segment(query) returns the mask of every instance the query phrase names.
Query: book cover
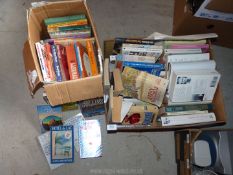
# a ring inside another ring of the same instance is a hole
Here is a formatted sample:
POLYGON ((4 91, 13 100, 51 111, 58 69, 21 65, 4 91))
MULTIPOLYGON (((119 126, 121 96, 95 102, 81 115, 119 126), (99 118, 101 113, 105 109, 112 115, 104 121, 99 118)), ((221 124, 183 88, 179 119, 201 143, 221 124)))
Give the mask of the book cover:
POLYGON ((98 115, 101 115, 105 113, 104 100, 103 98, 96 98, 94 99, 90 99, 82 101, 79 103, 81 110, 82 113, 84 117, 90 117, 98 115))
POLYGON ((89 76, 87 74, 86 68, 84 64, 84 59, 87 59, 84 57, 88 57, 87 53, 86 53, 85 49, 82 45, 81 43, 77 42, 74 45, 76 54, 76 58, 78 63, 78 67, 79 73, 80 73, 82 78, 89 76))
POLYGON ((43 78, 45 82, 50 82, 51 80, 49 76, 48 71, 46 65, 46 61, 45 52, 43 44, 39 43, 41 42, 36 42, 38 43, 35 43, 37 54, 40 65, 41 70, 43 78))
POLYGON ((91 26, 87 25, 82 25, 84 26, 74 26, 62 27, 58 27, 59 30, 57 31, 71 31, 75 30, 80 31, 91 31, 91 26))
POLYGON ((58 81, 62 81, 61 69, 60 66, 58 57, 57 52, 56 46, 55 44, 51 44, 51 50, 53 58, 54 68, 56 76, 56 80, 58 81))
POLYGON ((85 14, 78 14, 80 15, 76 15, 68 16, 60 17, 46 18, 44 21, 46 26, 47 25, 57 23, 65 22, 69 22, 83 19, 87 19, 86 18, 85 14))
POLYGON ((102 156, 102 146, 101 131, 100 124, 99 120, 79 120, 79 136, 80 154, 80 158, 91 158, 98 157, 102 156))
POLYGON ((63 81, 69 80, 70 79, 69 75, 68 66, 67 60, 65 47, 59 44, 56 45, 57 49, 57 53, 58 57, 61 70, 62 78, 63 81))
POLYGON ((51 144, 51 162, 52 164, 59 163, 70 163, 74 162, 74 135, 73 126, 71 125, 65 126, 54 126, 50 128, 51 144))
POLYGON ((56 126, 63 125, 63 119, 62 110, 61 106, 51 107, 53 106, 47 105, 38 105, 37 108, 37 113, 39 118, 41 130, 41 133, 43 133, 47 131, 49 131, 51 126, 56 126))
POLYGON ((143 71, 140 71, 133 68, 127 67, 125 67, 122 73, 122 80, 124 88, 123 95, 126 97, 132 97, 146 102, 151 103, 160 107, 163 101, 166 90, 168 84, 168 80, 163 78, 152 75, 143 71))
POLYGON ((89 24, 87 23, 87 19, 82 19, 80 20, 65 22, 63 22, 50 24, 47 26, 47 30, 51 30, 56 29, 59 27, 63 27, 74 26, 81 26, 89 24))
POLYGON ((65 31, 59 32, 61 31, 57 32, 49 32, 49 34, 50 38, 54 39, 59 38, 90 38, 91 36, 91 32, 89 31, 79 31, 73 30, 75 31, 65 31))
POLYGON ((66 46, 65 46, 67 57, 68 68, 70 77, 71 81, 72 80, 80 78, 80 75, 78 69, 78 64, 76 60, 76 55, 74 47, 74 44, 70 44, 66 46))
POLYGON ((92 73, 92 76, 98 75, 98 71, 97 60, 96 56, 95 52, 96 53, 94 49, 94 42, 93 42, 89 40, 86 41, 86 46, 89 60, 90 60, 91 69, 92 73))
POLYGON ((56 76, 53 65, 54 64, 53 62, 53 58, 50 45, 49 43, 45 43, 44 45, 45 49, 46 59, 46 65, 48 72, 49 78, 50 76, 51 81, 56 81, 56 76))

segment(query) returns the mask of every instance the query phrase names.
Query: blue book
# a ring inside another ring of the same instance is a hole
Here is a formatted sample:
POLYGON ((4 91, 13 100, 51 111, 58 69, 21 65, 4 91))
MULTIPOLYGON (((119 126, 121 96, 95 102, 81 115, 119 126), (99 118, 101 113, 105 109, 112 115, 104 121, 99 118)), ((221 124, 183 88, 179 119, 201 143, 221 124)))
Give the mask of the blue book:
POLYGON ((82 65, 80 56, 80 52, 79 48, 75 42, 74 47, 76 55, 76 58, 78 66, 78 70, 80 77, 81 79, 83 75, 82 74, 82 65))
POLYGON ((161 71, 164 70, 165 70, 164 64, 156 63, 151 63, 135 62, 123 61, 123 67, 127 66, 133 68, 138 69, 136 70, 144 71, 146 72, 154 75, 159 76, 161 71))
POLYGON ((56 76, 56 80, 58 81, 62 81, 62 78, 61 71, 58 58, 56 46, 53 44, 51 44, 51 49, 53 60, 53 64, 56 76))
POLYGON ((70 163, 74 162, 74 135, 73 126, 71 125, 65 126, 65 125, 63 126, 54 126, 50 128, 50 138, 51 144, 50 142, 51 150, 51 164, 62 163, 70 163))

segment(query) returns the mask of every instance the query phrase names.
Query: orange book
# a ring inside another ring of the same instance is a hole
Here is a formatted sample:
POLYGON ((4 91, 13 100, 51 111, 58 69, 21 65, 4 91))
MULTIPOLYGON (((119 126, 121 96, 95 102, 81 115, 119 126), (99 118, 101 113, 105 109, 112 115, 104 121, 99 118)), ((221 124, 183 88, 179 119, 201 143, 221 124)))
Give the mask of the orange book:
POLYGON ((74 44, 70 44, 66 46, 65 46, 67 57, 68 68, 70 76, 70 80, 72 80, 80 78, 80 76, 78 70, 78 65, 76 60, 76 56, 74 46, 74 44))
POLYGON ((53 65, 53 57, 51 52, 51 48, 49 43, 45 43, 44 45, 45 51, 45 56, 46 60, 45 62, 48 72, 49 78, 53 81, 57 80, 56 79, 56 77, 53 65))
POLYGON ((92 76, 97 75, 98 75, 98 70, 96 58, 95 52, 93 44, 94 44, 92 41, 88 40, 86 42, 86 46, 88 55, 90 62, 91 69, 92 75, 92 76))

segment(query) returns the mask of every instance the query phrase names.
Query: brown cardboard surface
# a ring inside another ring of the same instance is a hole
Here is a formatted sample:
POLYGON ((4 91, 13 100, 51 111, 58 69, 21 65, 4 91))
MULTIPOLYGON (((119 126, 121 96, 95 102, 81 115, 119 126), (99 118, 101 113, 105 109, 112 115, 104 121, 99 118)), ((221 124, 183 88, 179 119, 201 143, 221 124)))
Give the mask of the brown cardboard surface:
POLYGON ((231 0, 212 0, 206 7, 207 9, 212 10, 213 10, 225 13, 233 13, 233 1, 231 0))
POLYGON ((102 75, 98 75, 96 76, 88 77, 86 78, 57 83, 46 85, 44 87, 50 103, 54 106, 55 105, 78 101, 93 98, 104 96, 103 95, 102 75))
POLYGON ((113 73, 114 81, 114 96, 118 96, 124 89, 122 81, 121 74, 119 69, 114 69, 113 73))
POLYGON ((233 28, 233 23, 231 22, 227 22, 216 20, 205 19, 205 18, 194 17, 188 7, 185 0, 175 0, 174 12, 173 23, 173 35, 187 35, 191 34, 210 33, 217 33, 219 37, 212 43, 214 44, 218 44, 226 47, 230 47, 233 48, 233 32, 232 34, 233 28))
MULTIPOLYGON (((82 0, 73 0, 69 1, 65 1, 49 2, 43 6, 29 9, 27 14, 28 34, 28 43, 25 44, 24 52, 25 68, 26 72, 32 69, 36 70, 38 77, 35 86, 31 86, 29 82, 29 89, 33 95, 43 84, 43 80, 40 68, 38 61, 35 47, 35 43, 43 39, 47 39, 48 35, 43 21, 46 18, 51 17, 55 17, 72 15, 84 13, 87 17, 90 25, 92 26, 93 35, 94 37, 90 40, 95 40, 96 46, 97 44, 98 53, 101 52, 100 45, 97 36, 94 23, 91 17, 90 11, 86 4, 86 2, 82 0)), ((71 102, 92 98, 103 96, 102 74, 96 76, 83 79, 61 82, 56 83, 52 84, 44 85, 44 87, 51 105, 56 105, 71 102)), ((81 44, 84 41, 80 40, 81 44)))
MULTIPOLYGON (((225 110, 223 98, 220 85, 218 85, 213 101, 214 108, 213 112, 214 112, 216 116, 216 120, 215 122, 211 122, 196 124, 182 125, 178 126, 174 126, 164 127, 157 125, 157 123, 153 123, 153 125, 151 126, 140 126, 142 127, 132 126, 133 127, 127 126, 126 128, 122 127, 120 127, 116 130, 119 131, 127 131, 125 132, 132 131, 132 132, 139 131, 168 131, 181 129, 190 128, 199 128, 215 126, 222 125, 226 124, 227 118, 225 110)), ((104 42, 104 47, 105 45, 104 52, 105 58, 108 58, 112 52, 113 44, 114 46, 114 41, 112 40, 108 40, 104 42)), ((109 113, 114 112, 114 114, 115 112, 114 117, 116 117, 115 115, 119 115, 121 113, 113 110, 120 109, 122 108, 116 107, 114 105, 115 105, 113 102, 113 108, 107 108, 107 109, 109 113)), ((110 101, 115 98, 110 96, 109 94, 110 101)))
POLYGON ((109 74, 109 59, 106 58, 104 61, 104 88, 106 88, 108 90, 110 87, 110 83, 109 79, 110 81, 109 74))
POLYGON ((121 96, 117 96, 119 97, 113 97, 113 103, 112 118, 112 122, 115 123, 121 123, 121 113, 122 103, 123 97, 121 96))

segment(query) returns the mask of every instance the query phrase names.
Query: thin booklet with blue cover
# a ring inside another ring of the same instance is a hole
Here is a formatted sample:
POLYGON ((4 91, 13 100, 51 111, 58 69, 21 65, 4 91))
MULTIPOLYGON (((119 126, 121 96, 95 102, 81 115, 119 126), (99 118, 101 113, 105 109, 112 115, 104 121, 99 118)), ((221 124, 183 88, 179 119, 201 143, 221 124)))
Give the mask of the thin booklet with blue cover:
POLYGON ((55 126, 51 127, 51 163, 70 163, 74 162, 74 135, 73 126, 71 125, 67 126, 55 126))

